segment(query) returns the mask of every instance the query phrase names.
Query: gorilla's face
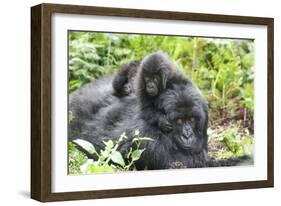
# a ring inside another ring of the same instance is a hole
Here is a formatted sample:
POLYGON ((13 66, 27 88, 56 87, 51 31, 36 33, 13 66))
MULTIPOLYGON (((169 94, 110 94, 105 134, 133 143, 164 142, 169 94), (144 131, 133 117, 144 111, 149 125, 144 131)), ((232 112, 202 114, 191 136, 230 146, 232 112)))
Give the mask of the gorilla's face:
POLYGON ((148 95, 150 96, 154 96, 158 95, 159 91, 160 80, 160 76, 157 74, 153 74, 145 73, 144 77, 145 89, 148 95))
POLYGON ((206 114, 201 109, 194 105, 189 107, 177 107, 174 112, 170 113, 169 117, 169 121, 173 123, 173 130, 169 136, 174 139, 174 141, 179 149, 185 152, 185 151, 191 153, 196 153, 201 152, 204 148, 205 144, 207 141, 207 136, 203 134, 205 129, 206 114))
POLYGON ((167 55, 161 52, 156 52, 144 58, 141 63, 140 69, 141 73, 142 81, 144 83, 144 87, 147 94, 152 97, 159 95, 160 92, 166 88, 167 80, 168 77, 173 70, 173 67, 167 55))
POLYGON ((167 90, 163 96, 165 98, 161 103, 170 123, 173 125, 173 131, 169 134, 169 138, 172 138, 177 146, 177 149, 185 153, 197 153, 202 151, 207 148, 207 136, 208 116, 206 103, 199 93, 196 88, 191 85, 189 86, 178 85, 173 89, 167 90))
POLYGON ((195 123, 196 125, 195 118, 193 117, 178 117, 175 121, 176 123, 175 127, 174 127, 176 132, 173 133, 175 139, 178 144, 178 146, 186 150, 193 150, 191 149, 198 150, 196 149, 200 150, 200 145, 196 145, 198 144, 198 141, 194 132, 195 130, 195 123))

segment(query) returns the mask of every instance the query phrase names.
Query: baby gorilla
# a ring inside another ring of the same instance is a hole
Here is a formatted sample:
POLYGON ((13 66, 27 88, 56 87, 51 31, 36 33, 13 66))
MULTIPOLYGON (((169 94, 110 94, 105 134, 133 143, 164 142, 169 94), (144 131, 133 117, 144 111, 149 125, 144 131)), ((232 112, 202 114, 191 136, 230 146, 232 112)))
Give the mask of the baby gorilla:
POLYGON ((175 67, 169 58, 164 52, 158 51, 147 56, 143 59, 139 67, 136 79, 136 94, 141 112, 140 118, 144 120, 147 124, 152 125, 160 129, 162 132, 167 133, 171 132, 173 126, 167 121, 166 114, 158 106, 159 101, 159 97, 164 90, 172 83, 178 83, 175 77, 177 74, 175 67), (174 80, 171 83, 170 80, 174 80))
POLYGON ((175 83, 173 76, 178 76, 174 67, 167 54, 160 51, 158 51, 147 56, 140 61, 133 61, 126 64, 118 71, 113 80, 112 84, 114 91, 114 95, 118 97, 122 97, 127 96, 136 92, 141 110, 145 110, 144 114, 141 118, 146 121, 150 124, 155 126, 164 132, 169 132, 172 130, 172 126, 167 120, 164 113, 156 107, 158 98, 162 91, 166 89, 167 84, 171 83, 168 81, 173 79, 175 83))
POLYGON ((140 61, 132 61, 122 66, 121 69, 117 71, 116 75, 114 77, 112 84, 112 86, 114 90, 114 95, 118 97, 122 97, 130 95, 132 93, 134 93, 134 81, 138 68, 140 64, 140 61))

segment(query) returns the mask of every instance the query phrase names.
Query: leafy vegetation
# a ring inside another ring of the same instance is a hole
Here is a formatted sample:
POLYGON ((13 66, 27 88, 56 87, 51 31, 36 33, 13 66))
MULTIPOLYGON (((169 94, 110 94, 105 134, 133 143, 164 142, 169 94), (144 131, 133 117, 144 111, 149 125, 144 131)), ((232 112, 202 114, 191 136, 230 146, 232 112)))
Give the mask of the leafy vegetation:
POLYGON ((217 159, 221 159, 231 157, 247 155, 252 155, 253 153, 253 146, 254 140, 253 136, 249 133, 249 130, 241 125, 241 121, 237 121, 239 122, 231 122, 226 126, 218 126, 214 128, 210 128, 208 129, 209 139, 209 151, 210 149, 209 155, 217 159))
POLYGON ((90 143, 84 140, 78 139, 73 142, 84 150, 89 154, 96 158, 98 160, 89 159, 81 152, 79 151, 73 143, 69 142, 69 174, 86 174, 105 173, 110 173, 118 171, 124 171, 135 170, 135 166, 134 164, 141 156, 145 149, 140 149, 141 141, 153 141, 153 139, 146 137, 141 137, 140 133, 137 129, 135 132, 135 136, 132 140, 132 145, 127 153, 123 157, 120 151, 118 151, 120 144, 124 139, 128 139, 125 133, 122 134, 117 141, 109 140, 104 142, 105 147, 103 150, 97 151, 94 146, 90 143))
MULTIPOLYGON (((210 118, 210 154, 219 158, 243 154, 247 153, 244 145, 253 145, 254 86, 254 41, 246 40, 224 39, 170 36, 125 34, 109 33, 87 32, 69 32, 69 92, 72 92, 93 79, 97 79, 104 75, 109 75, 115 72, 123 64, 132 60, 138 60, 150 53, 158 50, 162 50, 168 54, 173 60, 177 66, 186 76, 194 81, 207 100, 209 108, 210 118), (216 149, 220 145, 220 150, 218 155, 216 149)), ((82 155, 79 160, 83 160, 82 155)), ((75 167, 71 167, 76 171, 75 167)))

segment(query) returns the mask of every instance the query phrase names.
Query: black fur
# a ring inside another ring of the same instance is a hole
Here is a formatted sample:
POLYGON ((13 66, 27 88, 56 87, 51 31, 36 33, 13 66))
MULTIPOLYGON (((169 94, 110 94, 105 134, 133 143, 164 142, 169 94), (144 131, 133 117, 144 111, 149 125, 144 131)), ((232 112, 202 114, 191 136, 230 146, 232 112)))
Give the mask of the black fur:
POLYGON ((159 108, 159 98, 163 92, 171 82, 169 81, 173 79, 173 83, 178 83, 178 81, 173 77, 178 75, 177 74, 176 70, 168 55, 160 51, 158 51, 147 56, 143 59, 139 67, 137 76, 135 80, 136 82, 136 95, 138 100, 138 104, 140 109, 140 118, 152 126, 154 126, 167 133, 171 132, 172 126, 167 119, 164 111, 159 108))
POLYGON ((135 92, 134 84, 134 80, 139 66, 140 65, 140 61, 132 61, 124 65, 119 69, 114 77, 112 84, 112 86, 114 90, 114 94, 119 97, 127 96, 135 92))
POLYGON ((80 137, 83 132, 86 128, 86 125, 92 121, 94 116, 100 113, 103 108, 109 107, 115 103, 117 103, 121 100, 113 94, 112 87, 110 83, 113 79, 113 77, 104 77, 93 81, 87 84, 78 90, 72 93, 69 97, 69 112, 71 112, 73 117, 69 124, 69 135, 70 139, 76 139, 80 137))

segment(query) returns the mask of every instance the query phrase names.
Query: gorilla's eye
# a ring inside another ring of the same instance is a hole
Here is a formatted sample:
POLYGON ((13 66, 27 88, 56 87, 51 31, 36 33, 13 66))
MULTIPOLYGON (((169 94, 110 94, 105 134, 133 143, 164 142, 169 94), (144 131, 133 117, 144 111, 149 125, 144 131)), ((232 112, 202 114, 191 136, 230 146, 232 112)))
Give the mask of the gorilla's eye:
POLYGON ((191 126, 194 127, 196 122, 194 117, 190 117, 188 121, 191 126))
POLYGON ((154 76, 153 80, 155 81, 153 82, 158 82, 159 81, 159 77, 158 76, 154 76))
POLYGON ((144 78, 145 82, 148 82, 150 80, 148 79, 150 78, 146 77, 144 78))
POLYGON ((178 120, 177 118, 177 124, 182 124, 183 122, 183 120, 179 118, 178 120))

